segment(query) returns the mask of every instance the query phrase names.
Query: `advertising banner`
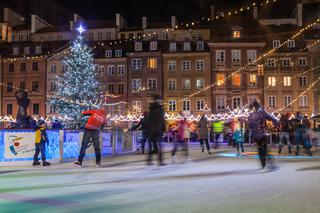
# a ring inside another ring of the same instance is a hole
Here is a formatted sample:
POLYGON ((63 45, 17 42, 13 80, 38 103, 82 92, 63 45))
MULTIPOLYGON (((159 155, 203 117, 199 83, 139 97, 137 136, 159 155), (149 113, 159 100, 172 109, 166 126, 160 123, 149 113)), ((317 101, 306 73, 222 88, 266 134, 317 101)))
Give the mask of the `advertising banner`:
POLYGON ((33 157, 35 149, 35 133, 33 132, 5 132, 4 135, 5 149, 5 153, 4 155, 6 159, 23 158, 29 158, 33 157))

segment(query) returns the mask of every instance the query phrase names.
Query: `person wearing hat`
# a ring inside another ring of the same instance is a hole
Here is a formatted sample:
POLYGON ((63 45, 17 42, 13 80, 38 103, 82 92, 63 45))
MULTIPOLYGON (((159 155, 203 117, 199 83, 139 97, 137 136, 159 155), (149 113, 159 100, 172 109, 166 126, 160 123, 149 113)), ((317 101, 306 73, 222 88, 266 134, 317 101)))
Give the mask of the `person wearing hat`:
POLYGON ((45 166, 49 166, 52 164, 46 161, 45 145, 49 143, 48 137, 46 131, 46 125, 44 120, 39 120, 37 124, 37 126, 35 130, 35 153, 34 155, 33 166, 41 165, 40 164, 39 160, 38 162, 38 157, 41 152, 42 165, 45 166))

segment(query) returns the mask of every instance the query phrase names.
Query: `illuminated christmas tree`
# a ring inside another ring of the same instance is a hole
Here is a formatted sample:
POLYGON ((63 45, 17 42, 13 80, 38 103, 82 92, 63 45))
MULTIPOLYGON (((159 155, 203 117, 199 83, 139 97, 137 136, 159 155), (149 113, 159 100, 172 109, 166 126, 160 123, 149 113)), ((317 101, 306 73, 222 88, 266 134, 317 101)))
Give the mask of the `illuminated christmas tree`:
POLYGON ((64 122, 65 128, 77 129, 84 126, 86 118, 80 114, 87 109, 92 109, 96 107, 95 102, 99 97, 100 91, 92 50, 86 43, 83 35, 84 29, 81 25, 77 30, 78 32, 76 37, 72 43, 70 49, 70 53, 64 60, 64 64, 66 69, 62 77, 57 77, 57 94, 53 97, 50 98, 50 104, 58 109, 60 115, 64 117, 66 116, 69 118, 64 122))

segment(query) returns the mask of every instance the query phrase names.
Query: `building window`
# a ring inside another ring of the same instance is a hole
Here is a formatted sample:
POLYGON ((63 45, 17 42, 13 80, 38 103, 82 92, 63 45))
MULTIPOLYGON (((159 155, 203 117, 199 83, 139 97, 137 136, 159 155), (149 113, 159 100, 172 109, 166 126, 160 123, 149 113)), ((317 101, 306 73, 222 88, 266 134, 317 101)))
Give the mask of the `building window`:
POLYGON ((270 67, 275 67, 276 66, 276 62, 275 59, 271 58, 270 58, 268 59, 267 60, 267 66, 270 67))
POLYGON ((185 100, 184 99, 183 104, 182 110, 185 111, 190 111, 190 100, 185 100))
POLYGON ((233 33, 233 38, 240 38, 241 36, 241 31, 237 30, 234 30, 233 33))
POLYGON ((98 32, 98 40, 103 40, 103 33, 102 32, 98 32))
POLYGON ((39 70, 38 67, 38 62, 32 62, 32 70, 34 71, 38 71, 39 70))
POLYGON ((232 57, 232 62, 236 63, 240 63, 241 59, 241 51, 239 50, 233 50, 231 51, 232 57))
POLYGON ((199 90, 203 89, 205 84, 204 81, 204 79, 196 79, 196 89, 199 90))
POLYGON ((283 85, 287 87, 290 86, 291 86, 291 77, 289 76, 284 76, 283 79, 283 85))
POLYGON ((36 46, 35 49, 35 54, 41 54, 42 52, 41 46, 36 46))
POLYGON ((268 86, 273 86, 271 87, 276 86, 276 77, 274 76, 269 76, 268 79, 268 86))
POLYGON ((226 98, 224 97, 216 97, 216 109, 219 110, 224 110, 226 107, 226 98))
POLYGON ((135 51, 142 51, 142 42, 135 42, 135 51))
POLYGON ((276 106, 276 96, 268 96, 268 106, 271 108, 275 108, 276 106))
POLYGON ((111 40, 111 32, 106 32, 106 40, 111 40))
POLYGON ((50 68, 50 72, 52 73, 56 73, 56 65, 51 65, 50 68))
POLYGON ((120 49, 116 50, 115 51, 115 57, 122 57, 122 50, 120 49))
POLYGON ((197 111, 201 111, 204 110, 204 100, 197 100, 196 105, 196 107, 197 111))
POLYGON ((124 84, 118 84, 118 94, 124 94, 124 84))
POLYGON ((157 50, 157 42, 153 42, 155 41, 151 42, 150 43, 150 50, 157 50))
POLYGON ((184 42, 183 46, 183 50, 186 51, 190 51, 191 49, 191 47, 190 42, 184 42))
POLYGON ((216 74, 216 85, 219 86, 225 86, 225 74, 216 74))
POLYGON ((197 42, 197 48, 196 46, 197 51, 203 51, 204 49, 204 42, 200 41, 197 42))
POLYGON ((241 97, 233 97, 232 100, 233 109, 237 109, 242 107, 241 104, 241 97))
POLYGON ((55 82, 51 82, 50 85, 50 91, 56 91, 56 83, 55 82))
POLYGON ((280 46, 280 40, 273 40, 273 48, 279 48, 280 46))
POLYGON ((112 57, 112 50, 105 50, 105 57, 107 58, 112 57))
POLYGON ((90 41, 94 40, 94 34, 95 33, 91 32, 89 34, 89 39, 90 41))
POLYGON ((19 87, 20 90, 25 90, 26 88, 26 82, 22 81, 24 82, 20 82, 19 87))
POLYGON ((169 40, 169 34, 168 33, 164 33, 163 36, 163 40, 169 40))
POLYGON ((26 71, 26 63, 21 63, 20 66, 20 71, 26 71))
POLYGON ((255 102, 257 102, 257 98, 254 96, 248 96, 248 104, 249 106, 253 104, 255 102))
POLYGON ((141 59, 133 59, 132 62, 132 69, 135 70, 140 70, 142 65, 141 59))
POLYGON ((141 101, 133 101, 132 104, 132 109, 133 113, 141 113, 142 107, 142 105, 141 101))
POLYGON ((41 106, 37 103, 34 103, 33 106, 33 115, 39 115, 39 113, 40 109, 39 111, 40 107, 38 106, 41 106))
POLYGON ((125 75, 125 66, 123 65, 118 65, 118 75, 125 75))
POLYGON ((7 92, 13 92, 13 82, 8 82, 7 85, 7 92))
POLYGON ((157 58, 148 58, 148 68, 151 69, 156 69, 157 67, 157 58))
POLYGON ((176 50, 176 43, 172 42, 171 42, 169 46, 170 53, 171 52, 177 51, 176 50))
POLYGON ((190 79, 184 79, 183 82, 182 88, 185 90, 190 90, 191 88, 191 83, 190 79))
POLYGON ((232 85, 235 86, 239 86, 237 87, 241 86, 241 75, 239 74, 233 74, 232 77, 232 85))
POLYGON ((299 65, 300 67, 304 67, 307 66, 307 58, 299 58, 299 65))
POLYGON ((284 96, 284 106, 287 107, 291 107, 291 100, 292 100, 291 96, 287 95, 288 96, 284 96))
POLYGON ((109 65, 108 68, 108 75, 110 76, 115 75, 115 66, 113 65, 109 65))
POLYGON ((52 105, 50 107, 50 113, 57 113, 57 107, 52 105))
POLYGON ((39 81, 32 81, 32 91, 34 92, 38 92, 39 90, 39 81))
POLYGON ((13 104, 7 104, 7 115, 12 115, 13 113, 13 104))
POLYGON ((174 79, 169 79, 168 82, 168 90, 171 91, 176 90, 176 80, 174 79))
POLYGON ((216 62, 219 63, 224 63, 225 59, 225 51, 223 50, 216 50, 216 62))
POLYGON ((98 73, 101 75, 103 75, 105 70, 105 67, 103 66, 98 66, 98 73))
POLYGON ((9 70, 7 71, 11 72, 14 72, 14 64, 12 63, 10 64, 9 65, 9 70))
POLYGON ((157 79, 155 78, 149 78, 147 79, 148 85, 148 90, 157 90, 157 79))
POLYGON ((255 61, 257 58, 257 51, 255 50, 247 50, 247 62, 250 63, 256 62, 255 61))
POLYGON ((302 86, 306 86, 307 84, 307 76, 300 76, 299 79, 299 85, 302 86))
POLYGON ((172 111, 170 112, 175 111, 176 111, 176 100, 169 100, 168 103, 168 111, 172 111))
POLYGON ((204 60, 196 60, 196 70, 204 70, 204 62, 205 64, 204 60))
POLYGON ((294 48, 295 46, 295 40, 288 40, 287 46, 289 47, 287 48, 294 48))
POLYGON ((282 63, 283 67, 290 67, 291 63, 291 59, 289 58, 284 58, 286 59, 282 59, 282 63))
POLYGON ((114 94, 114 85, 113 84, 109 84, 108 87, 108 93, 110 94, 114 94))
POLYGON ((25 55, 29 55, 30 53, 30 47, 24 47, 24 53, 25 55))
POLYGON ((304 96, 299 97, 299 107, 307 107, 308 105, 308 97, 306 95, 302 95, 304 96))
POLYGON ((190 70, 191 68, 191 62, 189 61, 184 61, 186 60, 182 61, 182 70, 186 71, 184 70, 190 70))
POLYGON ((168 61, 168 70, 171 72, 176 71, 176 61, 168 61))
POLYGON ((141 79, 132 79, 132 89, 135 91, 141 88, 141 79))
POLYGON ((19 47, 13 47, 13 55, 19 55, 19 47))
POLYGON ((249 86, 257 86, 257 75, 255 74, 250 74, 249 77, 249 86))

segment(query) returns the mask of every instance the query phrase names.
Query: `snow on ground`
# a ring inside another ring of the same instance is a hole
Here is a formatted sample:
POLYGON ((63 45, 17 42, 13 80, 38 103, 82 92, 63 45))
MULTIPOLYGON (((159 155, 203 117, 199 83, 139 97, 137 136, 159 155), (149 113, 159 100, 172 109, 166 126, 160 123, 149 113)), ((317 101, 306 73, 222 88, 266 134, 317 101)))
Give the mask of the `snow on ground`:
POLYGON ((193 162, 184 163, 182 158, 178 157, 176 164, 172 164, 168 152, 166 156, 166 166, 162 167, 152 166, 146 166, 144 160, 146 156, 138 155, 124 156, 103 159, 103 168, 94 168, 94 161, 85 161, 82 169, 76 168, 70 163, 56 165, 49 168, 37 167, 18 167, 12 168, 4 167, 0 168, 0 213, 23 212, 44 212, 48 213, 55 212, 87 212, 148 213, 160 212, 171 213, 177 212, 181 213, 216 212, 243 212, 250 213, 279 212, 283 213, 302 212, 319 212, 320 208, 320 161, 316 159, 276 159, 279 169, 273 172, 260 172, 257 159, 249 158, 226 158, 218 156, 218 152, 225 152, 219 149, 210 156, 205 153, 201 153, 199 149, 193 148, 191 155, 193 162))

